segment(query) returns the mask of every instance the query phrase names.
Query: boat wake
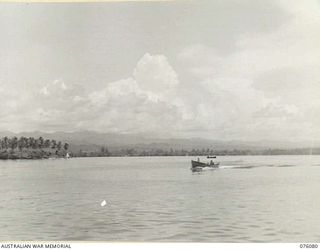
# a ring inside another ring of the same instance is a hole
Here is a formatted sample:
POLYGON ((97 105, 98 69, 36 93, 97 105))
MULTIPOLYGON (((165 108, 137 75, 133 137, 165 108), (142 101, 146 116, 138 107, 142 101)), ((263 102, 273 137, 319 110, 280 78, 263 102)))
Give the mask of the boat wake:
POLYGON ((220 164, 219 169, 231 169, 238 168, 241 166, 231 165, 221 165, 220 164))
POLYGON ((200 169, 203 170, 216 170, 220 168, 218 167, 214 167, 216 168, 210 167, 204 167, 200 169))
POLYGON ((267 168, 274 167, 278 168, 291 167, 296 167, 299 165, 284 164, 282 165, 221 165, 220 164, 219 169, 249 169, 263 167, 269 167, 267 168))

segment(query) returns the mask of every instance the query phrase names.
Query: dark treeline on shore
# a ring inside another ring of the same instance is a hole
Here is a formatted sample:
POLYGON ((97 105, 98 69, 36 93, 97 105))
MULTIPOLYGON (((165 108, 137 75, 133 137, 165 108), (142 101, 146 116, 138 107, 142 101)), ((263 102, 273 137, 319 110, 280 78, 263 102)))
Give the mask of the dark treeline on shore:
POLYGON ((225 150, 203 149, 198 149, 186 150, 182 149, 180 150, 168 149, 170 150, 157 149, 139 150, 134 148, 118 149, 108 150, 108 147, 101 147, 100 151, 81 151, 71 153, 75 157, 109 157, 138 156, 201 156, 216 155, 220 156, 227 155, 306 155, 313 154, 317 155, 320 154, 320 148, 312 149, 308 148, 286 149, 275 149, 253 150, 239 150, 235 149, 231 150, 225 150))
POLYGON ((10 137, 4 137, 0 139, 0 159, 36 159, 49 158, 51 157, 56 158, 65 156, 69 147, 69 143, 62 143, 61 141, 57 141, 52 139, 46 139, 42 137, 37 138, 29 137, 22 137, 17 138, 17 137, 8 138, 10 137))
POLYGON ((193 149, 189 150, 181 149, 164 149, 147 147, 141 148, 135 146, 124 148, 108 148, 107 146, 103 146, 96 150, 77 150, 71 146, 69 150, 69 144, 52 139, 46 139, 40 136, 39 138, 20 136, 22 137, 4 137, 0 139, 0 159, 35 159, 58 158, 65 157, 67 154, 73 157, 115 157, 138 156, 200 156, 215 155, 219 156, 226 155, 307 155, 311 154, 318 155, 320 154, 320 148, 316 148, 312 149, 308 148, 286 149, 244 149, 218 150, 210 148, 193 149))

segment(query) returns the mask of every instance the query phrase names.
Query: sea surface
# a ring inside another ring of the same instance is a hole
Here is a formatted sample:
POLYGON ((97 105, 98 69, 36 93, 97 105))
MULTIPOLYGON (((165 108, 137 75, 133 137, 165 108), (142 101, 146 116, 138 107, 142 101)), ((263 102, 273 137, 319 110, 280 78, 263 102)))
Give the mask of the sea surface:
POLYGON ((222 168, 193 173, 190 169, 192 157, 156 157, 82 158, 47 160, 34 160, 0 161, 0 240, 47 240, 129 242, 305 242, 320 242, 320 156, 226 156, 217 158, 222 168), (102 200, 106 200, 106 206, 101 206, 102 200))

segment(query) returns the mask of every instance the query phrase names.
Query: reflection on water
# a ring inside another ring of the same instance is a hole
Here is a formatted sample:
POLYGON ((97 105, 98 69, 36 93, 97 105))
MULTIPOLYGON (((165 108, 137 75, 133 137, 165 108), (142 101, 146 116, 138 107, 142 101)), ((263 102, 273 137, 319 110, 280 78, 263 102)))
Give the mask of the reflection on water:
POLYGON ((110 158, 88 158, 29 161, 0 161, 0 189, 2 193, 0 203, 0 240, 92 240, 115 241, 134 241, 233 242, 311 242, 319 240, 320 224, 315 222, 320 221, 320 194, 320 156, 234 156, 232 157, 219 157, 221 168, 193 173, 190 169, 190 157, 110 158), (100 206, 105 199, 106 205, 100 206))

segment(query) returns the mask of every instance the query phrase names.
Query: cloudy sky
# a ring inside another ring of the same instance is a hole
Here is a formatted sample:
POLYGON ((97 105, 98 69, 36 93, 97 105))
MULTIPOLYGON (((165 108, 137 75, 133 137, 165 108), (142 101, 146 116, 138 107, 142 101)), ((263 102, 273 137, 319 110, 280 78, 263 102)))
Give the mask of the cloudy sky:
POLYGON ((143 133, 164 137, 200 137, 224 140, 240 139, 245 140, 307 140, 320 137, 320 1, 314 0, 212 0, 208 1, 145 2, 50 4, 0 4, 0 130, 7 130, 15 132, 39 130, 48 132, 90 130, 117 133, 143 133))

